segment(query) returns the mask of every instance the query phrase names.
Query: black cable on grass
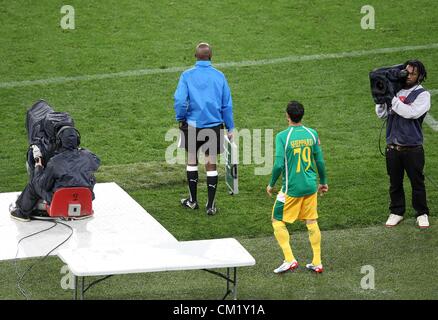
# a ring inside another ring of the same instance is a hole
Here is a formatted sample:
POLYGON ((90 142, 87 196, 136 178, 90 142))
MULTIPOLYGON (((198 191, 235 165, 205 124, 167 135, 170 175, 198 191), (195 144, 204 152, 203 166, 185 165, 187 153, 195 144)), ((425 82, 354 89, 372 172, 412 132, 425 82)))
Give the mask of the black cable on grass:
POLYGON ((18 280, 21 277, 18 269, 17 260, 19 259, 17 259, 19 251, 19 246, 22 241, 26 239, 42 233, 50 230, 56 226, 58 222, 54 221, 49 221, 53 223, 54 223, 51 227, 44 229, 26 236, 20 239, 17 244, 17 248, 15 257, 13 261, 14 263, 15 272, 17 277, 17 288, 18 288, 23 296, 25 296, 26 299, 28 299, 28 297, 25 292, 25 290, 21 288, 20 283, 18 280))
POLYGON ((25 290, 20 286, 25 276, 34 266, 40 262, 44 261, 50 254, 61 246, 69 240, 73 234, 73 230, 72 227, 60 221, 54 220, 39 219, 35 217, 35 219, 54 223, 51 227, 34 233, 30 235, 24 237, 19 240, 17 244, 17 250, 16 255, 14 260, 16 275, 17 273, 17 286, 23 296, 28 300, 31 298, 27 295, 25 290), (25 239, 47 231, 57 226, 58 224, 62 224, 71 230, 71 232, 69 236, 59 244, 52 249, 42 258, 37 261, 25 270, 21 276, 19 274, 16 262, 17 262, 17 258, 19 250, 19 245, 21 241, 25 239))

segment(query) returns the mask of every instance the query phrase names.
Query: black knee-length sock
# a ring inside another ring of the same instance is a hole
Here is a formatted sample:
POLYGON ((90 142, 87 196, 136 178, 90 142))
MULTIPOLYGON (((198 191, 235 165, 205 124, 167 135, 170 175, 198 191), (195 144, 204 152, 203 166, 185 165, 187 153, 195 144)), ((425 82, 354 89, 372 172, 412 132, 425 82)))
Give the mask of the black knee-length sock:
POLYGON ((211 208, 212 207, 214 203, 215 197, 218 181, 218 172, 216 171, 207 171, 207 181, 208 195, 208 199, 207 208, 211 208))
POLYGON ((190 201, 192 202, 196 202, 197 200, 197 193, 198 173, 198 168, 194 166, 187 166, 187 177, 190 195, 190 201))

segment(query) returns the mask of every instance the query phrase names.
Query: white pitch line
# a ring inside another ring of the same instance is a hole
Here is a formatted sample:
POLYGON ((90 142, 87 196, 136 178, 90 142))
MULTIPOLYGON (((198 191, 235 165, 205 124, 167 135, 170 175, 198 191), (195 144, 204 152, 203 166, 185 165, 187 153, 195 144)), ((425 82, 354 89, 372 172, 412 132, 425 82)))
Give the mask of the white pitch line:
MULTIPOLYGON (((270 65, 273 64, 287 63, 333 59, 358 57, 376 54, 394 53, 398 52, 433 49, 438 49, 438 43, 423 45, 397 47, 355 51, 326 54, 305 55, 299 56, 294 55, 280 58, 244 61, 236 62, 216 63, 214 67, 223 68, 270 65)), ((185 66, 183 67, 174 67, 163 69, 158 68, 152 69, 144 69, 125 71, 113 73, 86 75, 67 77, 57 77, 45 79, 4 82, 0 83, 0 88, 9 88, 22 87, 36 85, 41 85, 58 84, 68 82, 72 82, 96 80, 116 78, 131 77, 147 75, 181 72, 193 66, 185 66)))
MULTIPOLYGON (((437 131, 438 131, 438 121, 433 118, 430 114, 429 112, 424 119, 424 122, 428 125, 429 125, 432 130, 437 131)), ((433 89, 435 90, 429 90, 429 92, 431 95, 438 94, 438 89, 433 89)))

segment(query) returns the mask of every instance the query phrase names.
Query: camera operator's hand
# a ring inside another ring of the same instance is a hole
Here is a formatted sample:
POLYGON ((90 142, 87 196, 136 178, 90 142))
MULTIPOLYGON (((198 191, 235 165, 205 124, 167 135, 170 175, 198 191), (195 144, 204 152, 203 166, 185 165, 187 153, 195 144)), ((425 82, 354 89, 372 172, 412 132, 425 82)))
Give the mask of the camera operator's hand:
POLYGON ((35 168, 38 166, 43 167, 42 160, 42 158, 41 157, 37 157, 36 159, 35 157, 35 168))
POLYGON ((227 135, 227 136, 230 142, 232 142, 234 139, 234 133, 233 131, 229 132, 228 130, 227 135))
POLYGON ((188 127, 188 125, 186 121, 187 120, 183 120, 179 122, 179 127, 180 129, 184 129, 188 127))
POLYGON ((33 157, 36 161, 37 158, 42 158, 42 155, 41 151, 38 146, 34 145, 31 145, 31 146, 33 153, 33 157))

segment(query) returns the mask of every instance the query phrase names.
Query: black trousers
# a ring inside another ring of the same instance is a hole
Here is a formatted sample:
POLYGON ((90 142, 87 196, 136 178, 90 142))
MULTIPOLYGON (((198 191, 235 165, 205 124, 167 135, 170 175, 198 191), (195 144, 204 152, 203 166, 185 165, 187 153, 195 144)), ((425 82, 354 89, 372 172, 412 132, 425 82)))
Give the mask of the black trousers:
POLYGON ((47 195, 46 191, 41 189, 38 184, 34 183, 35 182, 30 181, 20 195, 16 202, 17 206, 24 215, 30 216, 35 206, 40 199, 47 200, 47 195))
POLYGON ((404 173, 406 172, 411 184, 412 190, 412 204, 417 216, 430 213, 427 204, 423 170, 425 162, 424 151, 422 146, 403 149, 399 151, 388 147, 386 149, 386 158, 387 172, 390 178, 390 187, 389 191, 390 195, 390 204, 389 209, 392 214, 403 215, 406 209, 405 202, 405 195, 403 185, 404 173))

